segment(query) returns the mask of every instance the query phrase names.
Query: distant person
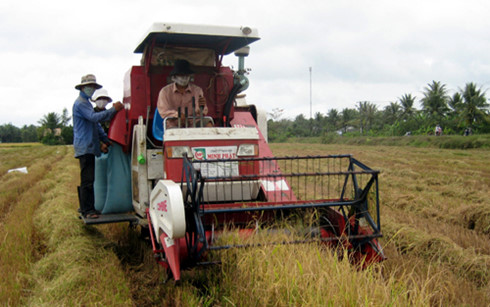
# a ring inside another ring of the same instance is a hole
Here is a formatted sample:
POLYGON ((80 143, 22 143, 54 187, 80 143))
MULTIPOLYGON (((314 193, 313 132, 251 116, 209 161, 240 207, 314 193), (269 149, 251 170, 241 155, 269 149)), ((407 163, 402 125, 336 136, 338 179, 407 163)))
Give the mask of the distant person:
MULTIPOLYGON (((103 88, 99 89, 97 89, 94 93, 91 100, 95 103, 94 111, 96 112, 100 112, 106 110, 106 108, 107 104, 112 102, 112 99, 108 94, 107 90, 103 88)), ((105 121, 101 123, 101 125, 105 133, 107 134, 109 129, 110 123, 110 121, 105 121)))
POLYGON ((123 106, 121 102, 117 102, 113 104, 112 108, 99 112, 95 112, 89 100, 97 89, 103 88, 96 81, 96 77, 91 74, 81 77, 81 83, 75 86, 75 89, 79 90, 79 96, 75 101, 73 107, 73 142, 75 153, 75 158, 79 159, 81 183, 79 187, 79 191, 80 213, 86 218, 98 218, 98 213, 95 209, 94 204, 94 188, 93 188, 95 168, 95 157, 101 155, 101 151, 107 151, 107 146, 111 145, 106 133, 98 122, 110 120, 123 106))
POLYGON ((443 132, 442 129, 439 124, 438 124, 435 129, 435 135, 437 136, 441 136, 443 132))
POLYGON ((467 127, 469 128, 466 128, 464 132, 464 136, 468 136, 472 134, 472 131, 471 127, 467 127))
MULTIPOLYGON (((164 120, 167 117, 173 117, 178 118, 178 108, 181 107, 181 112, 180 116, 182 125, 185 125, 185 109, 187 108, 188 112, 188 116, 192 116, 193 112, 192 107, 192 99, 194 96, 195 102, 195 112, 196 116, 200 116, 200 106, 204 107, 202 115, 206 115, 208 111, 202 89, 198 86, 190 82, 192 76, 194 72, 190 67, 189 61, 184 60, 175 60, 174 67, 170 74, 171 79, 173 82, 162 88, 159 93, 157 103, 157 108, 160 115, 164 120)), ((173 119, 171 120, 167 120, 167 127, 165 128, 177 127, 178 123, 177 119, 173 119)))

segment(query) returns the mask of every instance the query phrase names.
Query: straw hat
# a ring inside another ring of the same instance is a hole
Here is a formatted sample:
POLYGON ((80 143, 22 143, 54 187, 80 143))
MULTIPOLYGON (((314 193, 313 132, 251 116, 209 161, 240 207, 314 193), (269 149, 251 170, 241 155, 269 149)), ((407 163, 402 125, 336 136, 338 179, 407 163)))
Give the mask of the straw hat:
POLYGON ((102 88, 102 85, 101 85, 96 82, 96 78, 95 75, 91 74, 86 74, 88 75, 82 76, 81 81, 81 83, 75 86, 75 89, 80 90, 83 86, 92 84, 93 85, 94 85, 96 89, 98 89, 102 88))

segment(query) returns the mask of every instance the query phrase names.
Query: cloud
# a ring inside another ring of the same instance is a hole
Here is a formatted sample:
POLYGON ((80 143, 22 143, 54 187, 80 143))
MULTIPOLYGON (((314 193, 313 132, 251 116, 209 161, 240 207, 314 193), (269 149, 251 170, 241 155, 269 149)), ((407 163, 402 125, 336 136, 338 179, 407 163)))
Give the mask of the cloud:
MULTIPOLYGON (((132 54, 134 49, 153 22, 169 22, 242 26, 246 25, 258 28, 261 39, 252 45, 250 54, 245 63, 250 69, 250 87, 247 91, 248 100, 269 111, 276 107, 285 108, 285 116, 293 118, 301 113, 308 117, 310 112, 309 67, 312 67, 312 105, 313 113, 355 106, 358 101, 371 101, 382 107, 408 92, 420 98, 424 87, 433 80, 440 81, 451 91, 456 91, 467 82, 474 82, 486 89, 490 87, 489 20, 486 15, 490 7, 490 3, 478 0, 458 1, 419 1, 402 2, 383 0, 364 2, 350 0, 342 1, 249 1, 237 7, 224 0, 208 2, 193 0, 184 2, 111 0, 103 1, 88 0, 74 5, 70 2, 55 0, 47 2, 6 0, 0 3, 0 66, 2 70, 0 77, 0 108, 8 111, 0 113, 0 124, 11 122, 15 125, 34 124, 48 112, 60 112, 66 107, 69 111, 77 94, 73 87, 85 73, 94 73, 115 100, 122 99, 123 76, 132 65, 138 65, 140 56, 132 54)), ((232 56, 224 62, 237 67, 237 59, 232 56)))

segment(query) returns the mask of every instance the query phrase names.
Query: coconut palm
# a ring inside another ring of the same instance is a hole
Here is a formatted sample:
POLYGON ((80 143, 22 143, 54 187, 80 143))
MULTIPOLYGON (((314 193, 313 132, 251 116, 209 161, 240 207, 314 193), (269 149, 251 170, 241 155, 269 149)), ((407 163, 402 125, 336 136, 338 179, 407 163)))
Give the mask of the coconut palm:
POLYGON ((450 106, 450 112, 449 110, 448 115, 453 122, 454 123, 459 127, 466 124, 463 124, 464 120, 462 117, 462 110, 463 100, 460 92, 455 92, 453 96, 449 98, 448 103, 449 108, 450 106))
POLYGON ((60 119, 61 123, 61 126, 64 127, 68 126, 71 119, 70 115, 69 117, 69 113, 67 109, 68 108, 64 108, 61 115, 60 119))
POLYGON ((353 122, 356 117, 357 113, 356 109, 344 108, 341 113, 341 128, 343 129, 344 133, 346 132, 350 124, 351 126, 353 122))
POLYGON ((448 100, 448 104, 451 109, 455 112, 459 112, 461 110, 463 102, 463 97, 462 99, 461 93, 457 92, 448 100))
POLYGON ((412 118, 416 113, 416 109, 413 107, 416 97, 411 94, 404 94, 399 98, 399 102, 402 108, 400 117, 402 118, 400 119, 406 120, 412 118))
POLYGON ((474 83, 471 82, 466 84, 464 89, 461 93, 462 99, 461 106, 462 116, 465 122, 468 127, 472 127, 477 124, 484 120, 485 117, 488 113, 488 109, 487 109, 489 105, 485 96, 485 92, 474 83))
POLYGON ((390 125, 394 124, 401 116, 402 112, 402 108, 401 105, 396 102, 392 102, 384 108, 384 116, 385 114, 384 122, 389 124, 390 125))
POLYGON ((449 99, 447 93, 446 86, 437 81, 434 81, 426 87, 424 93, 424 98, 421 99, 423 112, 428 115, 429 118, 438 121, 445 117, 446 114, 449 110, 447 103, 449 99))
POLYGON ((364 130, 368 131, 372 126, 374 122, 377 110, 377 106, 374 104, 367 101, 362 101, 364 102, 358 102, 358 106, 357 107, 359 114, 359 119, 361 134, 365 131, 364 130))
POLYGON ((337 130, 339 126, 339 123, 341 119, 341 117, 339 113, 336 109, 330 109, 327 114, 327 120, 328 124, 332 127, 333 130, 337 130))
POLYGON ((41 126, 43 128, 54 130, 56 128, 61 128, 62 126, 62 119, 58 114, 54 112, 50 112, 42 117, 38 122, 41 126))
POLYGON ((317 136, 321 134, 326 128, 326 118, 322 113, 318 112, 316 112, 313 119, 310 119, 311 132, 311 136, 317 136))

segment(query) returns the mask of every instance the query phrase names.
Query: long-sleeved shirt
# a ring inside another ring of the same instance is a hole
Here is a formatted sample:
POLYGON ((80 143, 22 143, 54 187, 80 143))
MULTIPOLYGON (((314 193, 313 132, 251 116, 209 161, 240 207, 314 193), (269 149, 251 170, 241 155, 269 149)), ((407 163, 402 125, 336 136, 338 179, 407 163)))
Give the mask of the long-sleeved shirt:
MULTIPOLYGON (((186 106, 188 109, 188 115, 191 116, 192 114, 192 97, 196 98, 195 99, 196 107, 196 114, 199 114, 199 97, 203 97, 203 91, 199 86, 189 83, 183 93, 179 92, 175 83, 171 83, 160 90, 157 102, 158 111, 163 119, 166 117, 178 117, 178 107, 181 107, 182 114, 184 114, 186 106)), ((208 111, 207 106, 204 106, 203 115, 206 115, 208 111)))
POLYGON ((93 154, 96 156, 101 156, 100 145, 100 141, 105 143, 109 142, 107 135, 103 130, 99 122, 110 120, 117 112, 114 107, 101 112, 95 112, 86 95, 81 90, 79 97, 75 100, 72 111, 73 115, 73 131, 74 135, 73 142, 75 153, 75 157, 79 157, 85 154, 93 154))

